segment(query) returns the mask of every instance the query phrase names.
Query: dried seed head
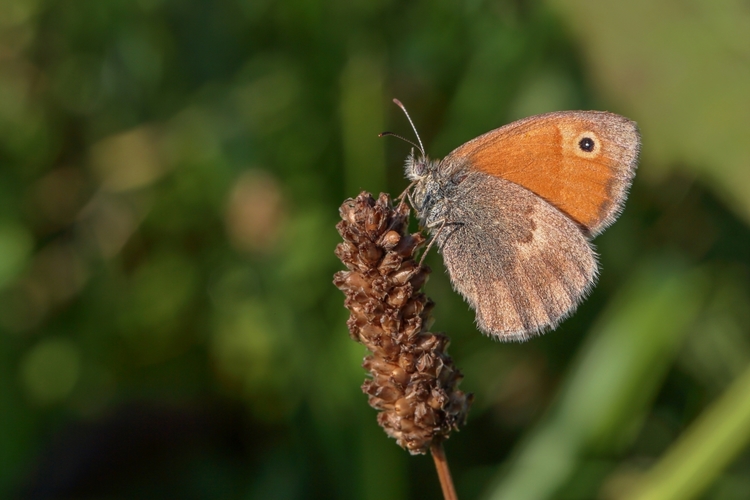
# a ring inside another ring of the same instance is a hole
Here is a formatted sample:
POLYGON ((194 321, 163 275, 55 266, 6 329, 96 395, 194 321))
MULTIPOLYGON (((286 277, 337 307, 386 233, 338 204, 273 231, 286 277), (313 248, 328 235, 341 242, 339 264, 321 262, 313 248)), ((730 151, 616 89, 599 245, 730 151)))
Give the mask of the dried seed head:
POLYGON ((369 193, 364 192, 355 199, 347 199, 340 208, 342 221, 336 226, 344 241, 337 246, 336 254, 349 270, 334 274, 334 284, 346 294, 345 305, 351 313, 347 324, 352 338, 365 345, 371 354, 364 359, 363 367, 371 373, 361 388, 369 397, 369 404, 380 411, 377 420, 387 433, 412 454, 425 454, 433 443, 446 439, 452 431, 465 423, 472 396, 457 389, 462 376, 446 352, 449 342, 447 336, 426 331, 432 323, 431 312, 435 304, 419 290, 427 279, 429 268, 419 266, 413 255, 424 242, 422 234, 408 234, 409 207, 401 203, 394 208, 388 196, 382 193, 376 201, 369 193))

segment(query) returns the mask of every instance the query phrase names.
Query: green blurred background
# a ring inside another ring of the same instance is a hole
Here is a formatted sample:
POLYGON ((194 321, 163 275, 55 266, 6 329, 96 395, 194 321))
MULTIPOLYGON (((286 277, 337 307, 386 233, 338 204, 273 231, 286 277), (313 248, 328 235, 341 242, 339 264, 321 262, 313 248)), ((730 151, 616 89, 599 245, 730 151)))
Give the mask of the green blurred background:
POLYGON ((603 270, 595 292, 559 330, 524 344, 499 344, 477 333, 468 307, 452 292, 436 251, 427 258, 434 271, 426 290, 437 303, 435 329, 452 335, 451 354, 466 376, 462 388, 477 395, 468 425, 445 444, 461 499, 750 498, 750 88, 750 3, 738 0, 648 1, 551 0, 547 1, 207 0, 0 0, 0 498, 370 499, 439 498, 440 491, 430 457, 411 457, 383 434, 361 391, 363 348, 348 339, 343 296, 332 284, 339 203, 361 191, 401 193, 407 144, 376 135, 386 129, 411 137, 409 126, 390 98, 397 97, 407 105, 433 158, 483 132, 530 114, 563 109, 606 109, 636 119, 644 136, 642 161, 624 215, 596 241, 603 270))

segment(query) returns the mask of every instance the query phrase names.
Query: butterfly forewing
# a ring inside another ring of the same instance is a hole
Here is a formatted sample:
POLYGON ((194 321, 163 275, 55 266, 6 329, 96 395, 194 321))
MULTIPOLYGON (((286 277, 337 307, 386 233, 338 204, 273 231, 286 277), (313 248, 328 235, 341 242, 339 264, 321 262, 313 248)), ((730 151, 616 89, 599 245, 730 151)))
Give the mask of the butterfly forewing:
POLYGON ((446 164, 466 163, 467 169, 476 170, 511 181, 528 189, 562 211, 587 230, 589 235, 596 235, 614 221, 620 211, 635 173, 641 140, 635 123, 621 116, 605 112, 568 111, 545 114, 518 121, 484 134, 459 147, 442 161, 446 164))

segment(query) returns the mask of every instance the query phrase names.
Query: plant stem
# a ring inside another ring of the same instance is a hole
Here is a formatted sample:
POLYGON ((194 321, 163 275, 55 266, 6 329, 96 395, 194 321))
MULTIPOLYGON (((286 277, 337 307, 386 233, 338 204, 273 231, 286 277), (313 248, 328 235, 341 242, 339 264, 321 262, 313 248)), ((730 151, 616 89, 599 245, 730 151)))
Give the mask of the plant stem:
POLYGON ((442 443, 441 441, 433 442, 430 448, 435 464, 437 472, 445 500, 458 500, 457 496, 450 472, 447 460, 442 443))

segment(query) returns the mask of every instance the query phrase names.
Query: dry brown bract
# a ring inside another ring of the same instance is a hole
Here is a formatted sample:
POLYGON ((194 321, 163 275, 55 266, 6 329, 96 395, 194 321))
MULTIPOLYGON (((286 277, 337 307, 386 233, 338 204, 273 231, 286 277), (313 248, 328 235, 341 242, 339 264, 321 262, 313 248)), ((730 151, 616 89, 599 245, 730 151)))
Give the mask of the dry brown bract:
POLYGON ((363 365, 372 375, 362 386, 371 406, 380 411, 378 421, 388 435, 396 439, 398 444, 413 454, 425 454, 432 444, 446 439, 452 430, 465 423, 472 396, 457 389, 462 376, 446 352, 450 339, 443 334, 426 332, 431 323, 430 312, 435 304, 419 290, 426 281, 430 269, 419 266, 414 257, 415 252, 425 242, 421 234, 408 234, 409 207, 403 203, 393 207, 388 195, 382 193, 377 201, 368 193, 363 192, 355 199, 347 199, 339 209, 343 220, 336 226, 344 241, 337 246, 336 253, 349 270, 336 273, 333 283, 346 294, 345 305, 351 313, 347 324, 352 338, 365 345, 371 354, 365 358, 363 365))

